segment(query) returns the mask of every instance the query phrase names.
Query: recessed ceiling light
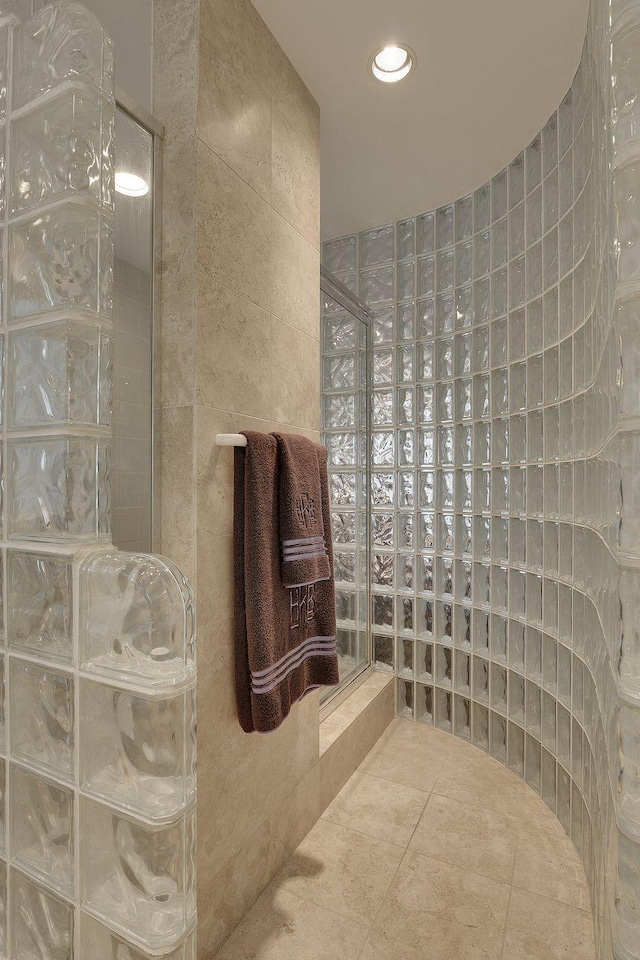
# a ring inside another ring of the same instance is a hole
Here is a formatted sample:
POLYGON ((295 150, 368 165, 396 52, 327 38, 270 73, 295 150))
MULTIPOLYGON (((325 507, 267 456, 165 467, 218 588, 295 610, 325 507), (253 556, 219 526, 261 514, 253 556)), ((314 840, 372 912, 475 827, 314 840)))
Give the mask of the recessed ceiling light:
POLYGON ((132 173, 123 171, 117 171, 115 177, 115 187, 117 192, 126 196, 133 197, 141 197, 146 195, 149 190, 149 185, 144 179, 132 173))
POLYGON ((384 46, 373 55, 370 61, 370 67, 375 78, 386 83, 392 83, 400 81, 409 73, 415 62, 415 54, 405 44, 393 43, 384 46))

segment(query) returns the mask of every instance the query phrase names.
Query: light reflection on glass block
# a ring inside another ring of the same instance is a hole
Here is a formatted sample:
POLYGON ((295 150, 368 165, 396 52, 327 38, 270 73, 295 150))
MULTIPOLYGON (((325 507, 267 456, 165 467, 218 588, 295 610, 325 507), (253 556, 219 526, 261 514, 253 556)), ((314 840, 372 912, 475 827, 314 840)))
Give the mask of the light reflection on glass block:
POLYGON ((112 227, 98 212, 83 206, 67 204, 28 221, 15 224, 10 228, 9 247, 10 268, 12 280, 9 296, 9 312, 11 320, 19 320, 55 309, 63 309, 103 314, 107 319, 111 314, 113 275, 113 252, 112 227))
POLYGON ((74 743, 74 714, 73 681, 70 676, 13 659, 10 664, 9 682, 12 695, 10 699, 11 721, 11 754, 18 759, 35 764, 44 770, 67 779, 73 777, 74 743))
POLYGON ((98 442, 88 437, 69 437, 57 436, 44 439, 12 441, 9 446, 9 530, 10 536, 28 539, 97 539, 101 534, 106 535, 101 526, 100 513, 105 508, 102 484, 98 486, 98 442))
POLYGON ((82 858, 83 883, 82 896, 83 907, 102 920, 117 926, 136 942, 142 941, 153 951, 175 949, 194 916, 195 904, 192 875, 195 852, 194 814, 161 826, 152 827, 116 813, 97 803, 82 799, 82 833, 86 838, 82 858))

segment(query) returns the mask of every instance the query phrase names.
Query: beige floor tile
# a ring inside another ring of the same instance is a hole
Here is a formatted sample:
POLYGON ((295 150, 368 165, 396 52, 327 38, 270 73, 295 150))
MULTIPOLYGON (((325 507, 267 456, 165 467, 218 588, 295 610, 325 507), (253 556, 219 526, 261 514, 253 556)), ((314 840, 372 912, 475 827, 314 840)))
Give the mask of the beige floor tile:
POLYGON ((324 813, 323 818, 374 837, 406 847, 428 799, 428 794, 407 786, 356 771, 324 813))
POLYGON ((513 878, 514 886, 573 906, 583 910, 590 910, 590 898, 583 866, 576 849, 550 810, 545 810, 542 816, 518 823, 519 836, 513 878))
POLYGON ((387 937, 382 933, 372 933, 367 940, 359 960, 425 960, 425 953, 420 949, 387 937))
POLYGON ((453 865, 499 881, 510 883, 512 875, 518 835, 512 819, 484 809, 446 797, 433 794, 430 798, 410 843, 410 849, 453 865))
POLYGON ((594 960, 595 954, 592 919, 590 913, 513 887, 509 909, 503 956, 503 960, 594 960))
POLYGON ((286 892, 270 887, 256 903, 216 956, 216 960, 339 960, 357 960, 369 929, 366 925, 348 919, 286 892))
POLYGON ((497 960, 501 951, 509 894, 509 886, 413 852, 407 852, 374 925, 373 933, 378 937, 395 940, 423 953, 428 960, 497 960))
POLYGON ((494 759, 484 754, 476 748, 468 747, 475 753, 465 756, 464 761, 459 757, 445 760, 433 790, 435 794, 470 803, 506 816, 525 817, 538 816, 545 808, 544 803, 521 778, 494 759))
POLYGON ((430 793, 434 786, 444 761, 444 754, 440 743, 426 737, 408 734, 405 727, 395 725, 381 738, 365 759, 360 769, 373 776, 403 784, 425 792, 430 793))
POLYGON ((320 820, 312 829, 285 866, 274 882, 278 888, 306 899, 350 918, 368 923, 380 907, 403 855, 401 847, 370 837, 326 820, 320 820))

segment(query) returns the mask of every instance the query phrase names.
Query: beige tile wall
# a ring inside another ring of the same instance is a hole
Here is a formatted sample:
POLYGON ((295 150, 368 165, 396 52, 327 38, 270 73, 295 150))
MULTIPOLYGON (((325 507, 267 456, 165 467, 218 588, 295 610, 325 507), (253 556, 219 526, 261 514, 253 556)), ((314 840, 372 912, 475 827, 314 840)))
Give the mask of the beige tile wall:
POLYGON ((163 162, 163 237, 160 317, 157 322, 156 373, 155 549, 179 562, 195 583, 198 611, 199 659, 199 959, 209 959, 320 814, 319 718, 317 694, 305 698, 279 730, 267 736, 243 734, 236 719, 233 679, 232 566, 232 450, 215 447, 216 433, 283 428, 318 438, 319 421, 319 112, 316 104, 248 0, 155 0, 155 113, 166 128, 163 162))

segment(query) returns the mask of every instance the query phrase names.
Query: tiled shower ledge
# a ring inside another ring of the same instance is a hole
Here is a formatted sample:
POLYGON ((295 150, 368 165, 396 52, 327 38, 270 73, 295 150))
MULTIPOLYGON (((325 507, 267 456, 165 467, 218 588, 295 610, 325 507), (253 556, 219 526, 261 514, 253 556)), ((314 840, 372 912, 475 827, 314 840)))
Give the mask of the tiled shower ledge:
POLYGON ((322 718, 320 724, 320 756, 354 723, 363 712, 394 679, 393 675, 379 671, 371 671, 361 682, 356 684, 348 696, 322 718))
POLYGON ((583 867, 575 849, 548 807, 520 778, 479 749, 434 728, 396 718, 217 955, 219 960, 466 960, 594 960, 593 925, 583 867))

